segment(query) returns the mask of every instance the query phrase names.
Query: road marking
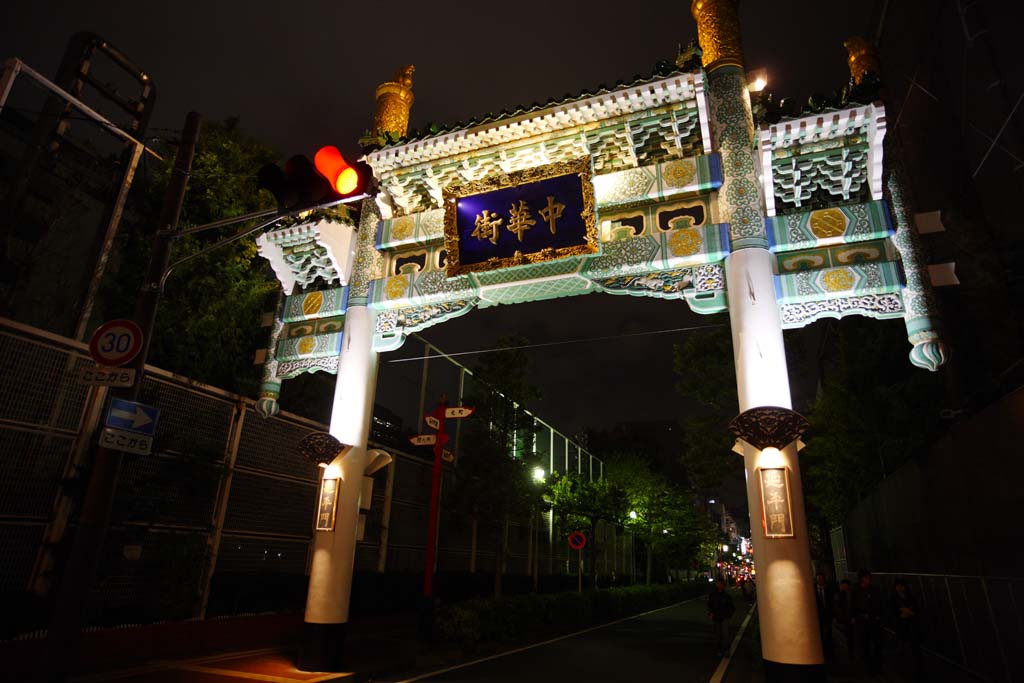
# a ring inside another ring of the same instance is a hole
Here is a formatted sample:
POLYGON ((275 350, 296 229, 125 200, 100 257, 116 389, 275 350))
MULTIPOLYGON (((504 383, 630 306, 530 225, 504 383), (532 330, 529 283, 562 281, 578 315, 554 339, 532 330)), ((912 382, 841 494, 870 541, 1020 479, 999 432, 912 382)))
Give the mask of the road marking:
POLYGON ((692 602, 697 600, 706 599, 704 595, 690 599, 614 621, 557 637, 544 641, 453 666, 401 680, 394 683, 411 683, 447 673, 456 670, 472 666, 477 664, 526 651, 607 627, 692 602))
POLYGON ((723 657, 711 678, 709 683, 721 683, 733 656, 757 606, 757 602, 754 602, 744 620, 731 645, 727 656, 723 657))

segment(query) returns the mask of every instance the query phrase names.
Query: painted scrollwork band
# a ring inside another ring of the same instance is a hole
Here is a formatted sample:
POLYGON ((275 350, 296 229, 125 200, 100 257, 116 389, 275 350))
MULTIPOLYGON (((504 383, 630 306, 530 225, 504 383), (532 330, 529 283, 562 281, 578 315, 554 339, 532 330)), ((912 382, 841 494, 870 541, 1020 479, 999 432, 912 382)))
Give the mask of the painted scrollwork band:
POLYGON ((898 317, 903 314, 903 303, 898 293, 888 293, 810 301, 780 305, 780 312, 783 328, 801 327, 826 317, 839 318, 849 315, 855 314, 876 318, 889 318, 898 317))

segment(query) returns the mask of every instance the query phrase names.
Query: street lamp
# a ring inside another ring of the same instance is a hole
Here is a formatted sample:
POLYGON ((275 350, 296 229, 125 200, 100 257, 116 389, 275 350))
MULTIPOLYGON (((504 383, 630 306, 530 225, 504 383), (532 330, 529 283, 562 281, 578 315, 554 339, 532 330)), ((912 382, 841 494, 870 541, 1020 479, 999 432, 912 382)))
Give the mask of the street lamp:
POLYGON ((540 467, 535 467, 532 472, 532 477, 535 482, 540 483, 544 481, 545 477, 545 470, 540 467))
POLYGON ((637 519, 638 515, 637 515, 636 511, 630 511, 629 514, 629 518, 633 520, 637 519))

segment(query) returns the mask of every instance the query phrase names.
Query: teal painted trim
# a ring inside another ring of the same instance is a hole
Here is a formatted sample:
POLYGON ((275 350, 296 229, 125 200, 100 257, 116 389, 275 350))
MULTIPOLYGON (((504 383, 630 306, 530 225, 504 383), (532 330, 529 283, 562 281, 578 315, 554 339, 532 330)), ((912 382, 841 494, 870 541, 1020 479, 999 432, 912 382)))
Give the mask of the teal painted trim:
POLYGON ((693 312, 704 315, 709 315, 728 311, 728 306, 727 293, 723 290, 706 291, 700 292, 693 290, 687 290, 685 297, 687 304, 693 312))
POLYGON ((760 236, 755 236, 751 237, 733 237, 731 244, 733 252, 749 248, 756 248, 767 249, 769 245, 766 237, 760 236))
POLYGON ((282 320, 286 323, 297 322, 344 315, 347 310, 349 289, 348 286, 323 290, 317 290, 323 297, 323 303, 315 313, 308 315, 304 312, 303 304, 307 296, 315 292, 307 292, 300 294, 286 297, 282 309, 282 320))
POLYGON ((620 205, 683 198, 704 194, 719 189, 722 183, 721 156, 717 153, 673 160, 635 168, 630 168, 600 175, 594 177, 595 199, 598 209, 609 209, 620 205))
POLYGON ((343 332, 337 332, 329 334, 316 335, 285 339, 278 342, 276 358, 279 362, 286 361, 336 356, 341 353, 343 332), (300 347, 310 341, 314 345, 306 352, 301 352, 300 347))
POLYGON ((694 228, 678 228, 664 232, 656 229, 649 229, 642 235, 618 239, 602 243, 603 253, 598 256, 588 257, 582 271, 589 278, 594 280, 612 277, 656 272, 696 265, 721 261, 732 251, 728 235, 728 226, 724 224, 706 224, 695 228, 700 231, 700 249, 692 254, 684 254, 686 245, 693 243, 689 240, 677 236, 674 248, 673 236, 679 233, 686 234, 694 228), (679 254, 673 253, 673 247, 679 254))
POLYGON ((386 251, 408 246, 421 246, 442 243, 444 238, 444 208, 429 210, 394 218, 381 220, 378 227, 375 245, 378 251, 386 251))
POLYGON ((371 281, 369 288, 368 304, 373 310, 380 311, 408 307, 429 305, 476 296, 479 287, 469 275, 463 275, 452 278, 447 277, 445 271, 435 269, 411 273, 405 273, 371 281))
POLYGON ((779 305, 877 294, 898 293, 903 289, 898 264, 894 262, 878 262, 775 275, 776 293, 779 305))
POLYGON ((769 241, 771 252, 777 253, 887 238, 895 234, 890 218, 888 208, 884 201, 871 201, 860 204, 832 207, 810 212, 770 217, 765 218, 765 226, 769 241), (813 215, 828 211, 831 217, 837 217, 840 212, 846 224, 842 233, 832 237, 822 238, 816 237, 809 226, 813 215))

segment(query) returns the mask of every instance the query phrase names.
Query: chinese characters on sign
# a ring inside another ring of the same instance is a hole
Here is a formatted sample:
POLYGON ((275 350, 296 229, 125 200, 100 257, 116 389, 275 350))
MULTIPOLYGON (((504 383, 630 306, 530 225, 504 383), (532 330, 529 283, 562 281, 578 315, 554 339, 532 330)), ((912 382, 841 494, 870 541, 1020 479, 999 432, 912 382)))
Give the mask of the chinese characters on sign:
POLYGON ((323 479, 320 491, 316 529, 318 531, 332 531, 334 528, 337 499, 338 479, 323 479))
POLYGON ((766 538, 794 537, 791 500, 788 471, 786 468, 761 468, 759 471, 762 506, 763 524, 766 538))
POLYGON ((475 271, 489 270, 599 252, 589 159, 581 159, 516 172, 445 189, 445 237, 448 260, 446 264, 449 276, 475 271))

